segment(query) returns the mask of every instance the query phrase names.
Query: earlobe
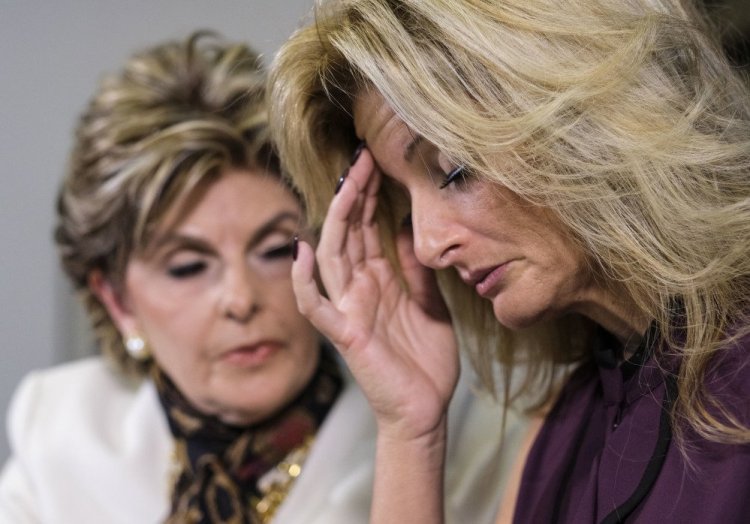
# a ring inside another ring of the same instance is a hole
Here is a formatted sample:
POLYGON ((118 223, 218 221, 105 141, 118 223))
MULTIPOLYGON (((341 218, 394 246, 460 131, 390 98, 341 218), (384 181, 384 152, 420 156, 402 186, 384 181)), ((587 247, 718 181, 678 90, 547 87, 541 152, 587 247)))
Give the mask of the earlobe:
POLYGON ((134 333, 138 332, 135 319, 126 303, 122 292, 116 289, 113 283, 103 274, 101 270, 97 269, 90 272, 87 279, 89 288, 102 304, 105 308, 116 327, 125 338, 134 333))
POLYGON ((90 289, 104 306, 113 322, 122 336, 125 349, 132 358, 138 361, 144 361, 151 358, 151 353, 139 331, 136 319, 126 302, 122 292, 117 290, 110 280, 106 278, 100 270, 93 270, 88 277, 88 285, 90 289))

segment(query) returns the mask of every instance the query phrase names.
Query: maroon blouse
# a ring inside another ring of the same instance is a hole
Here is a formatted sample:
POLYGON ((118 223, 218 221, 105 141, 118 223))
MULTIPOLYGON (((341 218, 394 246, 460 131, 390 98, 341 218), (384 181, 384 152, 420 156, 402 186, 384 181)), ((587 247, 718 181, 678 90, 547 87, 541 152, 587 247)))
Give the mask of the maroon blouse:
MULTIPOLYGON (((619 366, 605 345, 598 348, 596 362, 584 365, 572 376, 542 428, 530 452, 523 474, 514 517, 514 523, 568 523, 583 524, 604 522, 671 523, 750 523, 750 444, 732 445, 709 442, 688 431, 683 450, 679 449, 673 435, 668 413, 676 393, 676 384, 673 376, 657 367, 648 350, 656 334, 652 331, 641 349, 632 360, 619 366)), ((750 335, 725 352, 720 362, 707 374, 707 386, 745 426, 750 425, 750 335)))

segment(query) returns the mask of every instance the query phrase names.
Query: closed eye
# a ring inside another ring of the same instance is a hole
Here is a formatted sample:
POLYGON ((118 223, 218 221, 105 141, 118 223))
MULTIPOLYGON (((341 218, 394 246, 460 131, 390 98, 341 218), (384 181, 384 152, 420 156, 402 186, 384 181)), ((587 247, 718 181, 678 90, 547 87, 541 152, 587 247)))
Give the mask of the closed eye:
POLYGON ((291 258, 293 249, 292 245, 292 241, 284 244, 270 249, 262 253, 261 257, 268 260, 272 260, 284 258, 291 258))
POLYGON ((451 170, 450 172, 445 175, 445 178, 439 187, 441 190, 452 184, 458 182, 465 180, 466 174, 466 168, 464 165, 460 165, 451 170))
POLYGON ((198 274, 205 270, 207 266, 206 262, 200 261, 179 265, 168 268, 167 272, 171 276, 178 279, 187 278, 198 274))

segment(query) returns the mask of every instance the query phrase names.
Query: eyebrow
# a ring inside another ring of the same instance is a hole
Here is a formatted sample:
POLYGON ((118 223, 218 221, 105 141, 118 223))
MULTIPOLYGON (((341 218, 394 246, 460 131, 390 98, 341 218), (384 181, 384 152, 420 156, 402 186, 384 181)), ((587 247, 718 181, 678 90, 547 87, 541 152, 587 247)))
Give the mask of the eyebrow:
POLYGON ((418 134, 414 134, 412 139, 405 148, 403 157, 405 161, 411 163, 413 158, 414 153, 417 147, 424 141, 424 137, 418 134))
MULTIPOLYGON (((195 251, 202 253, 209 254, 214 251, 210 243, 201 238, 183 234, 171 231, 157 238, 148 250, 154 254, 169 244, 175 244, 183 248, 195 251)), ((270 233, 274 232, 280 223, 288 220, 292 220, 298 223, 301 218, 299 214, 291 211, 281 211, 267 221, 253 234, 248 243, 248 248, 252 247, 257 244, 270 233)))

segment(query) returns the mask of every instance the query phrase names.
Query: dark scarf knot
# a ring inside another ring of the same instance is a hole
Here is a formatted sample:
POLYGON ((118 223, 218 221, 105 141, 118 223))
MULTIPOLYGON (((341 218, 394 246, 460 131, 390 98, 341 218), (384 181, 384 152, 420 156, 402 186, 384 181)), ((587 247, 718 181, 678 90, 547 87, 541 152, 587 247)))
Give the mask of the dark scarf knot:
POLYGON ((230 524, 258 524, 265 521, 255 508, 255 501, 262 499, 263 495, 258 483, 263 476, 280 463, 291 453, 309 444, 341 391, 343 384, 339 368, 328 349, 323 347, 320 363, 310 382, 296 398, 271 418, 260 423, 245 427, 223 423, 216 417, 203 414, 192 406, 164 373, 155 368, 153 378, 175 442, 175 467, 171 509, 167 523, 193 524, 223 523, 230 524))

